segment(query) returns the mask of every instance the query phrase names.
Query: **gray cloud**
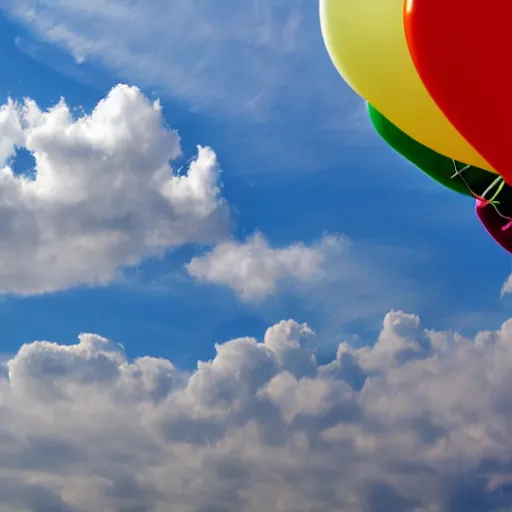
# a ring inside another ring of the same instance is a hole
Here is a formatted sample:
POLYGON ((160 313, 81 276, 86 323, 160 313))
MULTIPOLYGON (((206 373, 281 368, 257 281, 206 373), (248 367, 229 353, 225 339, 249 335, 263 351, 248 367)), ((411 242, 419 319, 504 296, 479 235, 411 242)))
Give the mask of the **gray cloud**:
POLYGON ((24 346, 7 363, 7 372, 0 382, 0 496, 11 509, 89 511, 97 510, 150 511, 277 511, 320 512, 338 510, 353 512, 409 511, 422 512, 502 512, 512 505, 509 482, 512 478, 512 402, 509 397, 512 336, 512 319, 495 332, 481 332, 472 341, 454 333, 423 330, 416 316, 390 311, 374 346, 355 349, 342 342, 333 361, 320 366, 310 348, 315 334, 308 326, 289 320, 269 328, 262 342, 247 337, 217 345, 215 359, 200 363, 192 373, 181 370, 168 361, 146 357, 129 361, 121 347, 95 334, 83 334, 74 346, 38 341, 24 346))

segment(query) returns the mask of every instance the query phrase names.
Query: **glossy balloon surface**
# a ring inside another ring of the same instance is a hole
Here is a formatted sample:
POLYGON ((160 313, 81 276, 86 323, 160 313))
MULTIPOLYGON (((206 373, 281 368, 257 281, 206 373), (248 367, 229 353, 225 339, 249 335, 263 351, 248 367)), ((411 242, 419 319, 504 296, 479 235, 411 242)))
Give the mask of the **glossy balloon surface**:
POLYGON ((512 185, 512 136, 511 129, 512 107, 512 29, 512 0, 406 0, 404 7, 404 21, 407 41, 414 64, 429 93, 451 122, 470 143, 508 183, 512 185))
MULTIPOLYGON (((322 31, 327 48, 335 66, 350 86, 362 97, 373 105, 397 126, 414 139, 439 153, 454 159, 492 171, 490 166, 458 132, 446 118, 425 88, 415 68, 408 49, 403 22, 403 0, 320 0, 320 11, 322 31)), ((465 30, 456 25, 453 32, 464 38, 468 37, 465 30)))

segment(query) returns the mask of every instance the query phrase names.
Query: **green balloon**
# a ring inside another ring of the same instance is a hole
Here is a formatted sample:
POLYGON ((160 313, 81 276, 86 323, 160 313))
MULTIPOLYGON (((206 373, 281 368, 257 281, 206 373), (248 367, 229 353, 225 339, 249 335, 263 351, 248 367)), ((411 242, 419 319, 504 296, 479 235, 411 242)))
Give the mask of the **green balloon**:
POLYGON ((459 171, 467 165, 444 156, 427 147, 410 137, 393 124, 372 106, 368 103, 368 110, 372 124, 381 137, 396 151, 436 181, 447 188, 464 195, 473 197, 471 191, 478 195, 483 194, 495 181, 499 176, 483 169, 471 166, 464 170, 461 175, 456 175, 455 165, 459 171))

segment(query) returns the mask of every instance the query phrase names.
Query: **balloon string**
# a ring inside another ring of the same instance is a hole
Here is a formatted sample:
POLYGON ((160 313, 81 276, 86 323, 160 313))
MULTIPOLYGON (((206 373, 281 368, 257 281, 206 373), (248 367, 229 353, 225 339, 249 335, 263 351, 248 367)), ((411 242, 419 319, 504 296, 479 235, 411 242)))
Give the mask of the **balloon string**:
POLYGON ((471 188, 465 179, 465 178, 462 174, 463 172, 467 170, 471 167, 470 165, 466 165, 466 166, 459 170, 457 167, 457 163, 456 161, 452 159, 452 164, 453 162, 455 173, 451 176, 450 180, 456 177, 459 177, 464 183, 470 193, 477 199, 483 199, 475 193, 471 188))
POLYGON ((472 167, 469 165, 465 165, 461 170, 457 169, 456 161, 454 160, 452 160, 455 170, 455 174, 450 178, 453 178, 458 175, 459 176, 463 175, 461 174, 472 167))
POLYGON ((509 220, 512 224, 512 218, 504 215, 500 212, 497 206, 501 203, 496 200, 497 197, 504 187, 505 186, 505 182, 501 176, 498 176, 484 192, 481 196, 480 196, 473 191, 467 182, 462 174, 465 171, 471 168, 471 165, 466 165, 461 169, 457 169, 457 162, 452 159, 455 171, 455 174, 451 176, 451 180, 457 176, 463 181, 468 190, 476 199, 480 199, 485 201, 491 204, 499 216, 506 220, 509 220), (498 186, 497 190, 494 194, 490 199, 486 199, 485 195, 486 196, 497 184, 498 186))
POLYGON ((491 192, 494 187, 499 184, 500 184, 497 191, 492 197, 489 201, 490 202, 494 201, 499 193, 500 193, 504 185, 503 180, 501 177, 497 177, 489 187, 483 192, 482 197, 483 199, 487 199, 486 198, 487 193, 491 192))

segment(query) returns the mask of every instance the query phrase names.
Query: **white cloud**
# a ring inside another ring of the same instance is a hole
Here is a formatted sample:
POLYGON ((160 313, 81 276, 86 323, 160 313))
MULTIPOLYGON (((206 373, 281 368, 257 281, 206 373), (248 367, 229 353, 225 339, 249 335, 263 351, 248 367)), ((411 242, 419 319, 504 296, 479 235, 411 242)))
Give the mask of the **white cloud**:
POLYGON ((512 274, 510 274, 506 281, 503 285, 501 291, 501 295, 502 299, 505 295, 512 293, 512 274))
POLYGON ((9 103, 0 108, 0 209, 1 231, 0 292, 34 293, 64 289, 72 285, 106 283, 112 280, 121 267, 136 264, 146 257, 162 255, 169 248, 192 242, 211 243, 226 235, 229 230, 229 212, 218 187, 219 169, 214 150, 199 146, 197 156, 190 164, 185 175, 174 173, 169 161, 181 156, 180 140, 176 132, 166 126, 159 101, 152 103, 135 87, 118 85, 89 114, 74 118, 64 100, 47 111, 41 111, 35 102, 27 98, 23 104, 9 103), (15 174, 9 166, 9 158, 14 155, 15 146, 25 147, 35 157, 37 174, 34 180, 15 174))
POLYGON ((335 361, 320 366, 310 348, 316 336, 308 326, 289 320, 270 327, 261 343, 251 338, 236 339, 217 346, 214 360, 200 363, 191 374, 178 369, 169 361, 147 357, 128 361, 121 347, 95 334, 82 334, 77 345, 65 346, 42 341, 25 345, 7 363, 0 381, 0 493, 4 507, 36 511, 143 510, 163 512, 266 510, 308 512, 458 511, 501 512, 512 503, 508 482, 512 473, 512 404, 510 397, 512 354, 512 319, 495 332, 480 332, 473 341, 454 333, 425 331, 415 316, 393 311, 387 315, 375 347, 355 349, 342 342, 335 361))
POLYGON ((17 107, 13 100, 8 100, 8 102, 0 107, 0 164, 2 164, 12 156, 15 146, 21 146, 23 143, 23 130, 21 126, 21 121, 17 111, 17 107))
POLYGON ((226 241, 219 244, 210 252, 200 257, 193 258, 186 267, 191 276, 201 281, 228 286, 244 299, 263 299, 276 292, 279 280, 287 279, 307 282, 316 281, 324 277, 324 270, 323 266, 328 255, 334 249, 339 249, 343 239, 331 236, 324 236, 320 242, 310 248, 302 243, 298 243, 282 248, 271 248, 262 234, 258 232, 242 243, 234 241, 226 241))

